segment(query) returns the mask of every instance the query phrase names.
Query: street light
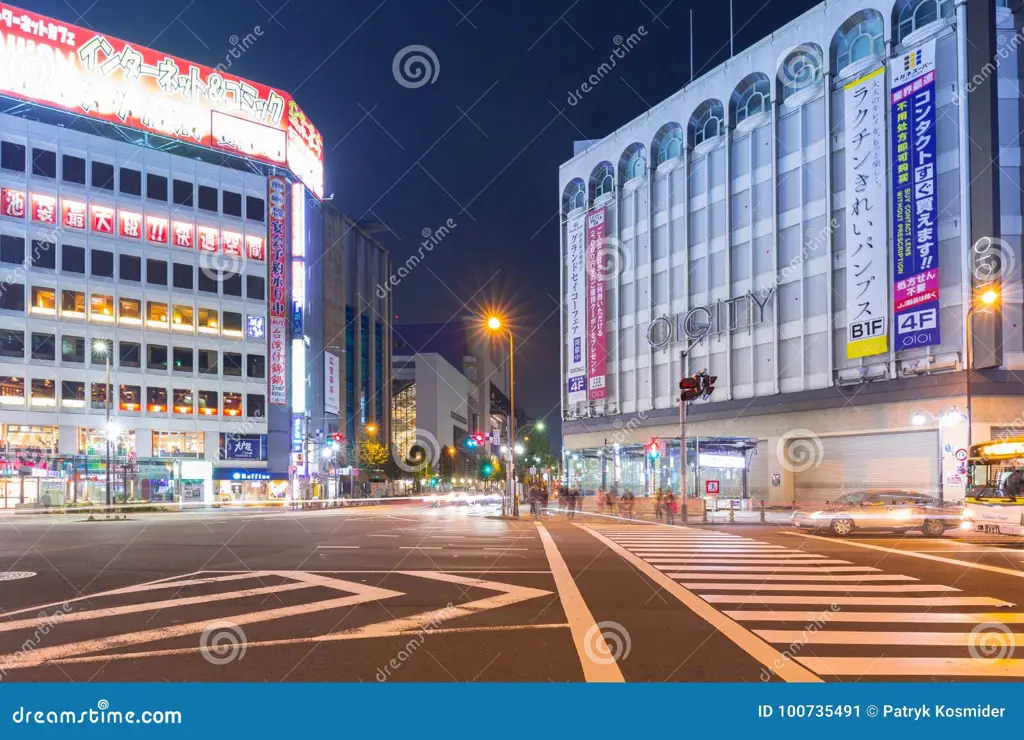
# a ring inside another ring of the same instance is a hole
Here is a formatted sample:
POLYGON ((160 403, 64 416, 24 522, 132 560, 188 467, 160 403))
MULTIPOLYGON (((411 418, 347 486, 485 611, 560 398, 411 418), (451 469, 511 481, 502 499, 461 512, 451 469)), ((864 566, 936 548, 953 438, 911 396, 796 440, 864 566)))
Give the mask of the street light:
MULTIPOLYGON (((509 419, 509 439, 513 441, 516 439, 515 434, 514 378, 514 340, 511 328, 505 326, 501 319, 497 315, 492 315, 486 319, 486 325, 489 330, 496 332, 503 330, 507 331, 509 344, 509 398, 510 402, 509 419)), ((515 461, 514 456, 510 456, 507 485, 508 489, 507 495, 511 503, 513 516, 518 516, 518 504, 515 493, 515 461)), ((503 514, 506 513, 506 506, 503 502, 503 514)))
POLYGON ((989 288, 975 299, 970 306, 965 319, 966 329, 965 364, 966 376, 965 384, 966 388, 967 448, 969 451, 972 443, 972 388, 971 383, 974 369, 973 342, 973 318, 975 311, 979 307, 983 310, 990 308, 1000 299, 1000 295, 995 289, 989 288))
POLYGON ((376 424, 370 423, 366 425, 365 430, 368 434, 373 435, 377 433, 377 429, 376 424))
POLYGON ((111 406, 110 402, 111 390, 110 375, 111 359, 106 340, 96 339, 92 344, 93 353, 102 355, 105 360, 105 417, 106 445, 106 505, 109 511, 111 504, 111 447, 112 443, 110 431, 114 428, 111 423, 111 406))

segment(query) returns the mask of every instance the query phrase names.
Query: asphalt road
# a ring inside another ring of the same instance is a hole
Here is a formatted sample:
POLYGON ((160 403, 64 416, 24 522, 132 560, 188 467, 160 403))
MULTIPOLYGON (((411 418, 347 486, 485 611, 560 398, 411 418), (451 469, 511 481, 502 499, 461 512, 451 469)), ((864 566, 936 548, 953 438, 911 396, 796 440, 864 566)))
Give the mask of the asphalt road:
POLYGON ((494 507, 430 508, 413 505, 313 512, 204 512, 138 515, 126 521, 84 521, 68 517, 6 517, 0 520, 0 681, 710 681, 1015 680, 1024 675, 1024 607, 1024 543, 1001 537, 860 534, 841 540, 776 526, 753 525, 668 527, 591 517, 502 520, 494 507))

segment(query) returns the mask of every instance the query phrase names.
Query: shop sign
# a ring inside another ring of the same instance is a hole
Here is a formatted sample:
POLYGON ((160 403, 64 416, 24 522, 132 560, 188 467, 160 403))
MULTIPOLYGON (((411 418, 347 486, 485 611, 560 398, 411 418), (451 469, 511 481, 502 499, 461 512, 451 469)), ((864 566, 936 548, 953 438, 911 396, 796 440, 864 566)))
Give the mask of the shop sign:
POLYGON ((258 460, 263 459, 261 443, 262 439, 261 435, 247 435, 245 436, 228 436, 225 441, 224 453, 225 459, 236 460, 258 460))
POLYGON ((696 341, 725 332, 751 328, 767 321, 765 310, 776 290, 772 287, 758 292, 749 291, 742 296, 708 305, 696 307, 684 313, 656 317, 647 327, 647 341, 652 348, 659 349, 684 341, 696 341))
POLYGON ((303 452, 305 437, 305 414, 293 414, 291 426, 291 450, 294 454, 303 452))

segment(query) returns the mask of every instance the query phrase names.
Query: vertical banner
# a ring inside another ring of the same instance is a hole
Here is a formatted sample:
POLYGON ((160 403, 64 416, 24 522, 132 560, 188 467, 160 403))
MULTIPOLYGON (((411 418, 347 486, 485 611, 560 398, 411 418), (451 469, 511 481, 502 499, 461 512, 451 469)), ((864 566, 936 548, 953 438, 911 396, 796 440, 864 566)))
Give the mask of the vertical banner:
POLYGON ((936 190, 936 160, 935 41, 931 40, 920 48, 890 60, 893 176, 893 254, 894 346, 896 350, 940 344, 939 307, 939 268, 936 190))
POLYGON ((604 269, 604 244, 606 236, 606 208, 602 207, 593 211, 587 215, 587 318, 588 341, 587 358, 588 397, 590 401, 607 399, 608 395, 606 384, 606 368, 605 301, 606 295, 604 269))
POLYGON ((881 67, 844 86, 845 126, 846 284, 847 358, 852 359, 885 353, 888 348, 888 271, 885 145, 885 67, 881 67))
POLYGON ((268 180, 269 262, 270 307, 269 328, 269 364, 268 391, 270 404, 287 404, 287 344, 288 334, 286 268, 287 250, 286 231, 286 196, 287 184, 284 178, 279 176, 270 176, 268 180))
POLYGON ((340 362, 338 356, 329 352, 324 352, 325 361, 324 374, 325 388, 324 403, 325 413, 340 414, 340 362))
POLYGON ((587 364, 586 349, 587 343, 586 298, 587 294, 586 275, 586 241, 585 214, 581 214, 569 220, 567 227, 567 238, 568 288, 566 302, 567 322, 568 330, 567 361, 568 403, 573 404, 587 401, 587 364))

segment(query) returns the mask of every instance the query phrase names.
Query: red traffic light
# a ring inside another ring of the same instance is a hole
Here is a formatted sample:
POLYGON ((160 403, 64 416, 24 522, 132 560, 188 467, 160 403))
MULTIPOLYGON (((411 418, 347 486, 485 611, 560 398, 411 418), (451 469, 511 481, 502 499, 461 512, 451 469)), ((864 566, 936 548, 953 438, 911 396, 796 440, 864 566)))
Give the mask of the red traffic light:
POLYGON ((333 441, 339 443, 343 443, 345 439, 344 435, 340 433, 332 433, 331 437, 333 441))

